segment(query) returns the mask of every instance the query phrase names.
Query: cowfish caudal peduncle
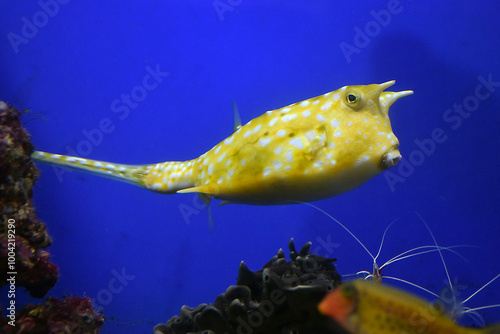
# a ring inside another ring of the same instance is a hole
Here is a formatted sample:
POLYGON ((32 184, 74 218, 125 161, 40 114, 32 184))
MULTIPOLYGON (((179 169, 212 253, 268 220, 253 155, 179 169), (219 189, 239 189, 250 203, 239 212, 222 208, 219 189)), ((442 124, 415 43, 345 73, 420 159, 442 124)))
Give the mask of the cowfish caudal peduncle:
POLYGON ((367 280, 356 280, 344 283, 328 294, 318 306, 319 311, 323 314, 332 318, 345 329, 351 333, 356 334, 441 334, 500 334, 500 325, 480 329, 463 327, 458 325, 444 314, 442 310, 415 296, 393 287, 367 280))
POLYGON ((207 198, 216 198, 232 203, 267 205, 314 201, 338 195, 359 186, 382 171, 396 165, 402 157, 398 149, 399 143, 391 128, 388 109, 397 99, 412 94, 412 91, 390 92, 384 90, 393 85, 395 80, 380 84, 345 86, 338 90, 275 110, 269 111, 241 126, 237 126, 233 134, 196 159, 182 162, 165 162, 147 165, 125 165, 35 151, 32 156, 34 160, 69 167, 134 184, 155 192, 168 194, 179 193, 197 193, 207 198))

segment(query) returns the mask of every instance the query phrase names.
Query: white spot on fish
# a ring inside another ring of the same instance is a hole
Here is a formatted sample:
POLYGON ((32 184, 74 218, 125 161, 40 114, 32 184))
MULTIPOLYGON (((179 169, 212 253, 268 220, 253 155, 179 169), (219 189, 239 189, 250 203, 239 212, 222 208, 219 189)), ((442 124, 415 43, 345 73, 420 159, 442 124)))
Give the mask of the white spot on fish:
POLYGON ((246 162, 246 159, 242 159, 241 161, 241 165, 244 166, 245 166, 246 162))
POLYGON ((268 125, 271 126, 275 125, 276 123, 279 119, 277 116, 276 118, 272 119, 269 123, 268 125))
POLYGON ((335 132, 334 135, 336 137, 337 137, 341 136, 341 131, 339 130, 335 132))
POLYGON ((300 103, 300 106, 304 107, 308 106, 310 102, 308 101, 304 101, 300 103))
POLYGON ((286 160, 289 162, 291 162, 293 158, 293 156, 292 151, 287 151, 286 154, 286 160))
POLYGON ((231 144, 234 138, 234 136, 232 136, 228 138, 223 142, 227 145, 231 144))
POLYGON ((265 169, 264 167, 263 176, 265 176, 269 175, 271 171, 269 167, 266 167, 265 169))
POLYGON ((300 149, 303 149, 304 147, 300 139, 298 138, 294 138, 289 141, 290 145, 293 145, 300 149))
POLYGON ((320 161, 317 161, 313 164, 315 168, 316 167, 321 167, 323 165, 323 161, 319 160, 320 161))
POLYGON ((330 143, 329 147, 332 148, 336 147, 335 146, 335 143, 331 142, 333 143, 330 143))
POLYGON ((244 138, 245 138, 249 136, 252 132, 250 130, 246 132, 245 131, 244 138))
POLYGON ((262 127, 260 124, 258 125, 254 128, 253 133, 257 133, 262 127))
POLYGON ((225 164, 225 167, 228 167, 231 163, 231 159, 228 159, 225 164))
POLYGON ((228 178, 231 178, 232 177, 234 173, 234 169, 230 169, 232 170, 229 170, 227 174, 228 178))
POLYGON ((273 165, 275 169, 280 169, 282 167, 282 163, 279 161, 273 161, 273 165))
POLYGON ((335 93, 333 96, 333 97, 334 100, 338 100, 340 98, 340 94, 339 93, 335 93))
POLYGON ((275 154, 280 154, 282 150, 282 146, 278 146, 274 151, 275 154))
POLYGON ((319 114, 317 116, 317 120, 323 122, 321 121, 325 121, 325 117, 323 115, 319 114))
POLYGON ((281 111, 281 113, 286 113, 290 111, 292 109, 288 107, 285 108, 284 107, 281 111))
POLYGON ((319 100, 316 100, 311 104, 316 105, 319 103, 319 100))
POLYGON ((223 177, 220 177, 218 181, 216 182, 219 184, 223 182, 223 177))
POLYGON ((259 140, 259 145, 263 147, 264 147, 270 143, 271 139, 272 138, 266 137, 268 138, 263 138, 259 140))
POLYGON ((282 120, 286 122, 294 119, 297 115, 295 114, 290 114, 292 115, 287 115, 283 116, 282 120))
POLYGON ((218 164, 219 163, 225 158, 226 152, 224 152, 217 160, 218 164))
POLYGON ((348 122, 347 125, 350 126, 354 123, 351 122, 348 122))
POLYGON ((281 137, 285 136, 286 132, 286 130, 282 129, 278 131, 277 131, 276 135, 279 137, 281 137))
POLYGON ((315 137, 316 139, 317 135, 316 131, 312 130, 310 131, 305 134, 307 139, 310 141, 312 141, 315 137))
POLYGON ((334 155, 332 153, 328 153, 330 154, 327 154, 326 158, 328 159, 332 159, 330 158, 334 155))
POLYGON ((332 103, 331 101, 328 101, 322 106, 321 107, 322 110, 327 110, 331 107, 332 103))
POLYGON ((310 114, 310 110, 306 110, 302 113, 303 117, 308 117, 310 114))
POLYGON ((210 164, 208 167, 207 171, 208 175, 212 175, 214 168, 214 164, 210 164))
POLYGON ((324 96, 325 97, 329 96, 331 92, 329 92, 322 95, 324 96))
POLYGON ((331 123, 331 126, 334 127, 338 127, 339 125, 339 121, 337 119, 333 119, 331 123))

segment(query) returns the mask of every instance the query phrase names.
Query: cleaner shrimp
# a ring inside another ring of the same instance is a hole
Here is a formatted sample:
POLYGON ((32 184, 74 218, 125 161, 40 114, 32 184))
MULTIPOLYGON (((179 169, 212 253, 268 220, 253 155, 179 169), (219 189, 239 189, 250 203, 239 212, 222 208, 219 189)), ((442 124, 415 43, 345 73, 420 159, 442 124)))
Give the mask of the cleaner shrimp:
POLYGON ((471 308, 464 305, 466 303, 500 277, 500 273, 483 285, 461 302, 456 299, 457 294, 453 286, 446 263, 443 256, 442 252, 446 250, 460 257, 465 261, 468 261, 453 249, 460 247, 475 247, 468 245, 439 246, 432 231, 422 217, 416 211, 416 214, 425 226, 433 241, 434 245, 428 245, 416 247, 403 252, 391 258, 380 266, 377 261, 381 253, 387 232, 390 228, 397 220, 392 221, 386 228, 384 232, 376 255, 374 256, 362 242, 344 224, 322 209, 310 203, 301 203, 311 207, 322 213, 335 222, 346 231, 349 235, 355 239, 373 260, 372 271, 370 272, 365 270, 352 274, 343 276, 362 275, 364 279, 370 279, 381 284, 383 278, 398 281, 407 284, 423 291, 437 298, 436 306, 442 306, 442 311, 447 312, 452 318, 457 320, 464 314, 469 316, 480 326, 484 326, 485 322, 477 311, 500 307, 500 304, 495 304, 471 308), (453 297, 451 302, 445 301, 443 297, 432 291, 422 286, 407 280, 391 276, 382 275, 382 270, 391 264, 402 260, 433 252, 438 252, 445 271, 448 287, 453 297))
POLYGON ((310 203, 301 203, 311 207, 317 210, 332 220, 345 230, 366 252, 373 260, 372 271, 363 270, 353 274, 343 275, 346 276, 361 276, 365 279, 370 279, 380 283, 383 277, 389 279, 399 281, 426 290, 426 289, 408 281, 395 277, 382 275, 382 270, 393 263, 413 257, 429 253, 445 250, 449 251, 463 258, 460 254, 453 250, 453 248, 466 247, 466 245, 458 245, 446 247, 435 245, 429 245, 416 247, 403 252, 391 258, 381 265, 379 265, 377 261, 381 253, 384 243, 386 235, 391 226, 397 221, 397 219, 391 222, 386 228, 384 232, 376 255, 374 256, 358 237, 343 224, 338 220, 322 209, 310 203))

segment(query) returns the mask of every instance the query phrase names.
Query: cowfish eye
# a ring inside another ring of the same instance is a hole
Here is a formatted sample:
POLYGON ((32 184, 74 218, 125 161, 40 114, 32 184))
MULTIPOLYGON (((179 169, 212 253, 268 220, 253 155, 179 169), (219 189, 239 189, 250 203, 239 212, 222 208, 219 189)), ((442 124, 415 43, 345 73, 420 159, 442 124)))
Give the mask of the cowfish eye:
POLYGON ((350 108, 357 111, 358 110, 362 109, 366 104, 366 99, 363 98, 363 93, 357 89, 353 88, 346 92, 344 96, 345 105, 346 105, 350 108))
POLYGON ((354 94, 348 94, 346 98, 348 103, 356 103, 358 100, 358 96, 357 96, 354 94))

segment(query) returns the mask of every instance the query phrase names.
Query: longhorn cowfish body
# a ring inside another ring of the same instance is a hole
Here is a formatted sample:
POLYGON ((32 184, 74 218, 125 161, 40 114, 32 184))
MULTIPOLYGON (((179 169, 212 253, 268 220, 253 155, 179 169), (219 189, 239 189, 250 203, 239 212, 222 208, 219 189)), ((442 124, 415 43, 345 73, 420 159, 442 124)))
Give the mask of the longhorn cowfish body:
POLYGON ((394 80, 381 84, 350 86, 275 110, 269 111, 240 127, 230 136, 196 159, 182 162, 166 162, 148 165, 123 165, 35 151, 32 156, 35 160, 74 168, 131 183, 159 193, 197 193, 235 203, 266 205, 308 202, 331 197, 343 193, 359 186, 382 171, 397 164, 401 158, 398 148, 399 143, 392 131, 387 109, 398 99, 411 94, 413 91, 387 92, 383 90, 393 85, 394 80))
POLYGON ((355 334, 399 334, 403 333, 410 334, 500 334, 500 325, 484 328, 469 328, 460 326, 445 315, 444 310, 436 307, 424 300, 398 289, 372 281, 364 280, 356 280, 344 283, 328 294, 318 306, 319 311, 323 314, 332 318, 340 325, 349 332, 355 334))

